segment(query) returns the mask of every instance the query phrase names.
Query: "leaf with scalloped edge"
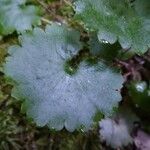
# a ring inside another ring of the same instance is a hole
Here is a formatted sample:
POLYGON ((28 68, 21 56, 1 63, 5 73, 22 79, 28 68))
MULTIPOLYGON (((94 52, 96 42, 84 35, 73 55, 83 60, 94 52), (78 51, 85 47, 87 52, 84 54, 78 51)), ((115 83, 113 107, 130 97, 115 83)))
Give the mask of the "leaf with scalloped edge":
POLYGON ((112 45, 108 43, 104 43, 100 42, 99 41, 96 35, 97 34, 91 34, 90 36, 89 45, 90 53, 95 56, 98 56, 103 59, 107 61, 108 62, 112 63, 113 60, 119 57, 120 50, 121 48, 119 44, 117 43, 116 43, 112 45))
MULTIPOLYGON (((127 49, 131 48, 131 50, 139 54, 142 54, 146 52, 150 46, 150 18, 148 17, 143 17, 143 15, 139 15, 136 10, 136 4, 135 7, 131 7, 131 5, 128 1, 124 0, 76 0, 75 3, 76 18, 82 21, 85 25, 91 31, 95 30, 100 41, 104 41, 103 40, 107 41, 111 44, 115 43, 118 40, 122 47, 122 48, 127 49)), ((148 5, 150 5, 150 2, 147 2, 148 5)), ((142 3, 141 3, 142 6, 146 4, 142 3)))
POLYGON ((99 126, 100 124, 100 136, 101 140, 102 140, 106 141, 107 145, 111 146, 113 148, 117 149, 132 143, 133 141, 131 136, 127 125, 125 121, 121 118, 116 121, 112 119, 108 118, 101 120, 99 126))
POLYGON ((40 23, 39 10, 40 9, 35 6, 31 5, 26 5, 26 0, 0 0, 0 35, 6 35, 10 34, 16 30, 16 31, 21 32, 25 30, 31 30, 32 28, 32 26, 39 25, 40 23))
POLYGON ((99 123, 100 131, 99 129, 100 137, 101 141, 105 141, 107 145, 112 147, 113 148, 117 149, 132 143, 133 141, 132 136, 131 138, 131 133, 132 133, 135 126, 134 122, 140 122, 140 119, 133 113, 134 112, 127 107, 129 106, 122 106, 124 107, 119 107, 119 109, 109 118, 102 119, 99 123))
POLYGON ((127 51, 121 48, 121 47, 118 42, 114 43, 115 44, 110 44, 106 42, 107 43, 101 42, 99 41, 97 35, 92 33, 90 36, 90 39, 88 44, 89 44, 90 53, 95 56, 99 57, 99 58, 104 60, 107 63, 111 63, 117 59, 125 60, 132 57, 135 53, 131 51, 127 51))
POLYGON ((121 148, 125 146, 127 146, 133 142, 133 140, 131 136, 132 133, 135 128, 135 123, 140 122, 140 120, 134 112, 130 109, 128 105, 123 105, 125 106, 120 106, 117 110, 110 118, 106 117, 106 118, 101 120, 99 123, 100 131, 99 129, 100 139, 101 141, 105 141, 108 146, 112 146, 111 147, 116 149, 121 148))
POLYGON ((123 81, 123 77, 117 72, 106 66, 101 62, 92 66, 85 62, 82 62, 75 73, 71 75, 66 70, 66 61, 76 55, 81 48, 80 35, 78 32, 63 26, 59 26, 54 24, 46 27, 45 31, 39 28, 35 28, 32 34, 25 34, 20 37, 21 46, 14 46, 9 49, 10 56, 8 57, 4 66, 4 73, 15 81, 13 92, 14 97, 25 100, 24 104, 24 108, 27 108, 27 115, 33 118, 37 125, 42 126, 46 125, 57 130, 61 130, 65 126, 67 130, 71 131, 82 126, 89 128, 93 122, 93 118, 97 111, 100 111, 107 115, 111 114, 114 106, 116 106, 121 99, 120 91, 123 81))

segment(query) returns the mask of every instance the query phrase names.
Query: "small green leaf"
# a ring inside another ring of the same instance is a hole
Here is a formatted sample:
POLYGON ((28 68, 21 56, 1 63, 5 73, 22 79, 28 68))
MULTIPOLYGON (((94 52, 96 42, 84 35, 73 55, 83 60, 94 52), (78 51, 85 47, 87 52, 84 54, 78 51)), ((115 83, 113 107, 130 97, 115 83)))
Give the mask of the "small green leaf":
POLYGON ((27 114, 34 119, 35 122, 40 126, 48 125, 50 128, 54 128, 58 130, 62 129, 65 126, 67 130, 71 131, 82 126, 89 128, 92 124, 96 112, 100 111, 106 115, 111 114, 113 107, 117 106, 118 102, 122 99, 119 91, 122 86, 123 80, 122 76, 101 62, 99 62, 93 66, 89 66, 86 62, 82 62, 74 74, 67 73, 64 66, 68 60, 78 53, 82 46, 79 40, 81 35, 77 32, 64 26, 59 26, 54 24, 46 27, 45 31, 39 28, 35 28, 32 34, 25 34, 20 37, 21 46, 12 46, 9 51, 11 56, 7 58, 4 68, 6 74, 18 83, 14 85, 13 96, 20 99, 25 99, 25 105, 27 109, 27 114))
POLYGON ((39 12, 39 9, 36 7, 32 5, 26 5, 26 0, 0 0, 0 35, 5 35, 10 34, 16 30, 16 31, 21 32, 26 30, 30 30, 32 29, 32 25, 39 25, 40 23, 40 17, 38 16, 39 12))
POLYGON ((120 148, 124 146, 126 146, 132 143, 133 142, 132 138, 128 129, 128 127, 126 123, 123 118, 120 118, 116 121, 112 119, 109 118, 103 119, 100 121, 99 127, 100 125, 100 139, 107 142, 105 143, 109 146, 110 146, 115 149, 120 148))
POLYGON ((100 132, 99 130, 101 140, 103 140, 107 142, 105 143, 113 148, 118 149, 116 148, 121 148, 130 144, 134 141, 133 140, 131 136, 131 132, 132 133, 135 126, 134 125, 135 122, 139 122, 140 121, 138 117, 132 112, 128 106, 124 107, 123 105, 123 107, 119 107, 119 109, 110 117, 112 118, 107 118, 103 119, 99 122, 100 130, 100 132))

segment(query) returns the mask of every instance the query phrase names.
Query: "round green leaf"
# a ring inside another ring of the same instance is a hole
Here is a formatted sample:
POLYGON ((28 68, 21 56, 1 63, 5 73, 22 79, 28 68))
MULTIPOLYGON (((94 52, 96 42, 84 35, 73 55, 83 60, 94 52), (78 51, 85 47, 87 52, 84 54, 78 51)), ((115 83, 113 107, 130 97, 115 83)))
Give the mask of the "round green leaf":
POLYGON ((148 10, 150 3, 148 0, 144 0, 144 2, 139 2, 140 0, 135 4, 133 8, 132 9, 131 4, 129 1, 123 0, 76 0, 75 3, 76 18, 82 21, 85 25, 90 31, 94 31, 93 30, 97 32, 98 39, 101 41, 106 41, 110 43, 111 44, 113 44, 118 40, 123 49, 130 49, 134 52, 140 54, 142 54, 146 52, 150 46, 150 18, 145 15, 143 18, 143 14, 148 13, 148 11, 143 11, 144 9, 148 10), (138 13, 142 13, 142 15, 140 14, 138 13), (147 4, 148 6, 145 5, 147 4))
POLYGON ((25 34, 20 37, 21 46, 12 46, 9 51, 11 56, 7 58, 4 68, 6 75, 12 78, 16 83, 13 90, 13 96, 17 98, 25 100, 25 108, 27 108, 27 114, 34 119, 35 122, 40 126, 48 125, 50 128, 54 128, 58 130, 62 129, 65 126, 67 130, 71 131, 82 126, 89 128, 92 124, 94 116, 98 110, 107 115, 111 114, 114 106, 121 100, 120 89, 122 87, 123 79, 121 75, 105 65, 101 62, 90 67, 86 62, 82 62, 77 71, 71 75, 65 71, 64 65, 65 65, 67 60, 78 53, 81 48, 80 37, 79 33, 66 27, 53 24, 53 25, 46 27, 45 31, 39 28, 35 28, 32 34, 25 34))

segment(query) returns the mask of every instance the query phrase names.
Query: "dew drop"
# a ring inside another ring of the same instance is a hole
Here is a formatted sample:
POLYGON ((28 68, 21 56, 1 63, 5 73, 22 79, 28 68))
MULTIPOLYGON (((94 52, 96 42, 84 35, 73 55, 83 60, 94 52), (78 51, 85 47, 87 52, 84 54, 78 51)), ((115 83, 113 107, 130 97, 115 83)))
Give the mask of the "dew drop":
POLYGON ((101 39, 101 42, 105 44, 108 44, 109 42, 103 39, 101 39))
POLYGON ((139 105, 137 104, 134 105, 136 106, 134 107, 139 108, 139 105))
POLYGON ((143 82, 136 85, 136 87, 137 91, 140 92, 144 92, 144 91, 146 88, 146 83, 143 82))
POLYGON ((57 21, 55 23, 60 26, 62 25, 62 23, 57 21))
POLYGON ((75 2, 74 5, 76 6, 75 9, 78 14, 83 12, 85 8, 85 4, 84 3, 79 1, 80 2, 75 2))
POLYGON ((86 132, 82 129, 80 129, 82 133, 86 132))

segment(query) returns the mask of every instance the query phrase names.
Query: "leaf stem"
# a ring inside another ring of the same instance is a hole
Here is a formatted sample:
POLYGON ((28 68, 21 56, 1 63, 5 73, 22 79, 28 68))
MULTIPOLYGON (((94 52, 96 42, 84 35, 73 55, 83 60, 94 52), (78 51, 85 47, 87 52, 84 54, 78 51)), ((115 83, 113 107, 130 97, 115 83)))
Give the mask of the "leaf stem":
POLYGON ((63 0, 66 4, 72 8, 73 8, 73 7, 72 3, 67 0, 63 0))
POLYGON ((42 17, 41 20, 42 21, 46 23, 51 25, 53 22, 47 19, 42 17))

